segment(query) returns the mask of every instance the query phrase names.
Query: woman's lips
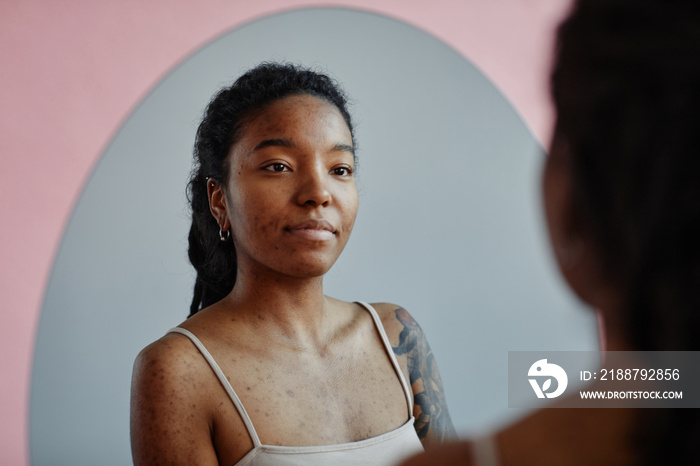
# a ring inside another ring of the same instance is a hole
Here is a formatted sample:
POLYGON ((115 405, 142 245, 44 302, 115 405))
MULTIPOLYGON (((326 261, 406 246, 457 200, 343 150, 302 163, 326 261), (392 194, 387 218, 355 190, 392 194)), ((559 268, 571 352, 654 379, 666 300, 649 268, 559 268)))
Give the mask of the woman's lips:
POLYGON ((287 229, 291 234, 302 238, 314 241, 324 241, 332 239, 335 235, 335 230, 331 224, 324 220, 311 219, 287 228, 287 229))

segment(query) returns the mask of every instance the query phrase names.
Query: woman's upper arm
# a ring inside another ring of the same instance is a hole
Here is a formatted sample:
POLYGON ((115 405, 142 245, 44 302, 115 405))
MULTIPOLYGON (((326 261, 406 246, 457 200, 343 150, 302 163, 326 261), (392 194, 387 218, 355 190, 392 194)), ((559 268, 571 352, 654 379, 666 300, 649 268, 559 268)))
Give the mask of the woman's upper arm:
POLYGON ((393 312, 396 320, 399 324, 398 344, 392 348, 397 356, 406 355, 409 375, 414 397, 414 412, 416 430, 420 439, 424 446, 444 442, 456 437, 455 431, 448 410, 443 387, 438 367, 425 335, 419 325, 405 309, 395 306, 393 312))
POLYGON ((143 350, 135 361, 132 382, 131 407, 131 442, 134 465, 218 465, 217 456, 212 443, 210 422, 203 402, 202 394, 206 392, 197 377, 197 365, 186 352, 178 351, 178 345, 166 340, 161 340, 143 350))

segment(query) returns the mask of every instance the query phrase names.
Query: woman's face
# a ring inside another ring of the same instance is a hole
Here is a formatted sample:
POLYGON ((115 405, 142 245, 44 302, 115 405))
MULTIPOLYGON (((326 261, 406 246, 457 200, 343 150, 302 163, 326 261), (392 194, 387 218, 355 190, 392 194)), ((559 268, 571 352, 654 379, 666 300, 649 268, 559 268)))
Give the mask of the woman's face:
MULTIPOLYGON (((226 227, 230 227, 241 274, 273 272, 298 277, 320 276, 328 271, 345 247, 356 218, 358 199, 354 175, 354 152, 350 130, 336 106, 322 99, 307 95, 294 95, 274 101, 244 124, 238 142, 231 148, 228 161, 230 165, 225 196, 218 196, 219 201, 224 203, 226 227)), ((212 196, 212 207, 217 203, 215 191, 212 196)))

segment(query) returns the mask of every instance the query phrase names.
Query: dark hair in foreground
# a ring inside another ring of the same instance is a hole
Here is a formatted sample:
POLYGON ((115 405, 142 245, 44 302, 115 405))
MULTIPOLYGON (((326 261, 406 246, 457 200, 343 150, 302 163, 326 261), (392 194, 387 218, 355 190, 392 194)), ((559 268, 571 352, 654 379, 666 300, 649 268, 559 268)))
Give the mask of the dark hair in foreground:
MULTIPOLYGON (((574 188, 585 226, 594 239, 610 279, 622 293, 627 337, 637 350, 649 351, 696 351, 700 345, 700 163, 700 5, 697 1, 661 0, 579 0, 571 17, 560 26, 552 89, 558 117, 555 133, 567 143, 574 182, 574 188)), ((635 449, 647 464, 700 464, 700 451, 693 444, 700 435, 698 411, 691 409, 656 410, 640 412, 640 429, 634 434, 635 449)))
POLYGON ((190 309, 190 316, 202 309, 224 298, 233 288, 236 278, 237 265, 235 248, 231 241, 221 241, 219 237, 219 226, 210 211, 206 185, 208 177, 225 187, 229 170, 228 156, 231 148, 237 141, 246 122, 275 100, 294 95, 306 94, 324 99, 337 107, 349 128, 354 141, 353 129, 345 95, 337 83, 324 74, 289 64, 264 63, 245 73, 230 86, 219 91, 210 102, 197 131, 194 149, 194 164, 188 185, 188 193, 192 214, 192 222, 188 239, 189 243, 188 256, 197 273, 193 299, 190 309))

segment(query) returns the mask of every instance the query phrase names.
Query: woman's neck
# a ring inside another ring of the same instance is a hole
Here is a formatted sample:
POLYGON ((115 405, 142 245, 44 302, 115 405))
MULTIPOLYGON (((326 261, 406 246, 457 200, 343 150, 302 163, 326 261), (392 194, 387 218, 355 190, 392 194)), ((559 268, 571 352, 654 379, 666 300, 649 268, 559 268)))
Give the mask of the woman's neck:
POLYGON ((615 317, 619 315, 619 309, 615 312, 597 310, 598 325, 598 329, 600 341, 600 351, 633 351, 634 349, 629 343, 626 335, 625 326, 621 323, 619 318, 615 317))
POLYGON ((296 346, 306 347, 323 345, 333 327, 328 310, 329 304, 328 299, 323 294, 323 277, 304 278, 284 276, 262 276, 258 274, 240 274, 232 291, 222 302, 229 309, 233 309, 239 319, 245 319, 257 332, 266 333, 272 338, 278 338, 296 346))

